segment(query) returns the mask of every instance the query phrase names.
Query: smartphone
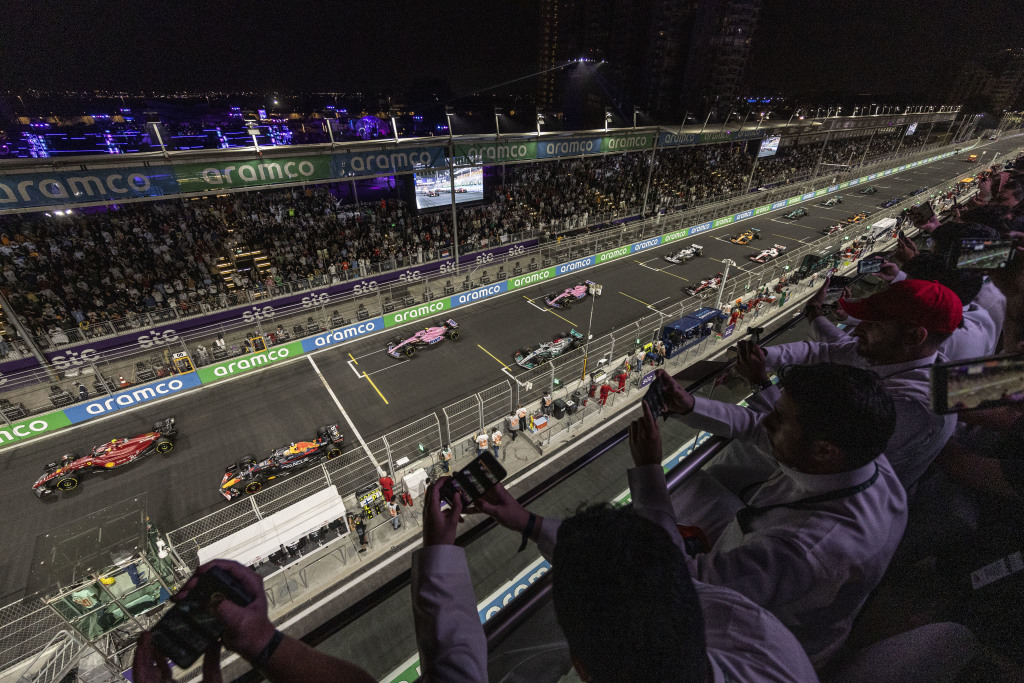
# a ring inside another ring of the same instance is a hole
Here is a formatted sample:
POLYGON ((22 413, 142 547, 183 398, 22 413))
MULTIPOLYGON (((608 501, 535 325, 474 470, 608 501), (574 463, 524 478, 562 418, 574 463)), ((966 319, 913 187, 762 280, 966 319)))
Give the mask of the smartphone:
POLYGON ((879 273, 885 260, 881 258, 869 258, 858 261, 857 270, 858 275, 862 275, 875 273, 879 273))
POLYGON ((1011 356, 994 356, 970 360, 962 360, 938 364, 931 367, 931 398, 933 411, 940 414, 1005 405, 1018 405, 1024 402, 1024 353, 1011 356))
POLYGON ((656 377, 651 383, 642 400, 649 408, 655 421, 660 416, 664 414, 666 408, 662 385, 661 377, 656 377))
POLYGON ((826 291, 825 305, 830 305, 834 304, 842 297, 843 291, 853 283, 856 279, 850 277, 833 275, 828 280, 828 285, 826 291))
POLYGON ((451 478, 443 485, 440 493, 443 500, 449 504, 453 501, 456 495, 461 495, 464 505, 472 504, 475 500, 495 486, 507 476, 507 472, 490 451, 485 451, 463 468, 454 472, 451 478))
POLYGON ((153 642, 155 647, 182 669, 190 667, 220 636, 223 626, 211 610, 211 601, 216 597, 229 600, 241 606, 249 605, 254 599, 234 576, 220 567, 213 567, 199 576, 195 587, 191 589, 185 599, 173 605, 152 629, 153 642))
POLYGON ((926 201, 918 205, 911 207, 908 214, 914 224, 925 223, 932 219, 935 214, 930 202, 926 201))
POLYGON ((950 266, 955 269, 962 270, 990 271, 1005 268, 1012 259, 1015 252, 1015 246, 1013 240, 1001 239, 968 238, 961 240, 951 260, 950 266))

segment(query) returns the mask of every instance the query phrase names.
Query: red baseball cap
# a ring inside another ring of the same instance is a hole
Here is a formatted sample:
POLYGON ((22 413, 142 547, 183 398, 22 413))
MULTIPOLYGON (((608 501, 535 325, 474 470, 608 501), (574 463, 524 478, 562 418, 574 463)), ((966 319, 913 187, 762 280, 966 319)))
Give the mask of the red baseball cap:
POLYGON ((854 318, 867 321, 909 322, 924 328, 930 332, 950 334, 958 328, 963 318, 963 303, 951 289, 934 281, 908 279, 893 284, 882 291, 864 299, 856 300, 840 299, 839 306, 854 318))

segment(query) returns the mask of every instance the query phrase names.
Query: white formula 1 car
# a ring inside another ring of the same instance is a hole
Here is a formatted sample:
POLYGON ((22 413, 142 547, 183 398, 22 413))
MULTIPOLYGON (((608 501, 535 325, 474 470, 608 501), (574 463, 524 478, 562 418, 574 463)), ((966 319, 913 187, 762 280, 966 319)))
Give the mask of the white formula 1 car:
POLYGON ((688 247, 685 247, 674 253, 664 256, 665 260, 673 264, 679 264, 684 263, 693 258, 700 257, 702 256, 703 249, 700 245, 692 244, 688 247))
POLYGON ((766 249, 757 254, 753 254, 749 256, 749 260, 759 263, 765 263, 777 257, 786 251, 786 247, 775 243, 772 248, 766 249))

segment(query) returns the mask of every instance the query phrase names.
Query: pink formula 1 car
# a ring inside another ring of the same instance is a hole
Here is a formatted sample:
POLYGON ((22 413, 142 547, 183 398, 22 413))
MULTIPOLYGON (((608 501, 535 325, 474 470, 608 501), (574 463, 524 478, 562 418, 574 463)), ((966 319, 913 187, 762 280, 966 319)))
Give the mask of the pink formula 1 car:
POLYGON ((387 353, 394 358, 399 358, 403 355, 411 358, 416 352, 417 348, 430 346, 441 341, 446 337, 454 341, 460 337, 459 326, 452 318, 438 323, 433 326, 418 331, 410 337, 397 336, 388 344, 387 353))
POLYGON ((566 308, 575 302, 584 299, 590 291, 590 287, 596 284, 588 279, 583 283, 569 287, 560 293, 552 293, 545 297, 545 302, 547 306, 555 308, 566 308))

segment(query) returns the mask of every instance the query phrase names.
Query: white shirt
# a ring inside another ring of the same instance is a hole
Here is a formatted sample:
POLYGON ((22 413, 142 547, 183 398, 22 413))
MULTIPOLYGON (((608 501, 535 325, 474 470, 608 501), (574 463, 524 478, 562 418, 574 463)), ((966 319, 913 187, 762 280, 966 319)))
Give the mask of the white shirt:
POLYGON ((884 573, 907 524, 907 494, 885 456, 851 472, 827 475, 803 474, 775 462, 768 468, 763 453, 771 450, 763 423, 764 414, 741 406, 696 398, 693 412, 679 418, 688 425, 739 441, 730 461, 719 468, 700 472, 673 494, 674 508, 682 523, 702 526, 713 546, 710 552, 691 558, 691 571, 696 579, 733 588, 775 614, 801 642, 816 667, 825 664, 846 639, 855 616, 884 573), (744 534, 734 514, 747 505, 760 507, 793 502, 863 484, 873 477, 877 465, 878 479, 862 491, 804 508, 788 506, 767 510, 751 519, 744 534), (757 473, 754 482, 742 472, 745 459, 757 473))
POLYGON ((975 298, 973 303, 976 303, 988 313, 996 327, 997 335, 1001 333, 1005 320, 1007 303, 1005 295, 986 277, 983 285, 979 293, 975 298))
MULTIPOLYGON (((897 418, 895 431, 884 450, 888 459, 904 486, 909 490, 948 441, 956 426, 956 415, 937 415, 930 410, 930 366, 941 359, 937 354, 913 361, 887 365, 871 365, 856 352, 857 341, 823 317, 817 317, 811 322, 812 334, 818 341, 804 341, 765 347, 766 366, 773 371, 787 365, 813 364, 828 362, 871 369, 881 377, 883 386, 894 402, 897 418)), ((774 404, 780 394, 777 386, 760 392, 752 405, 759 406, 774 404)))
POLYGON ((988 312, 975 301, 963 308, 963 323, 940 347, 939 352, 950 361, 982 357, 994 355, 1000 332, 988 312))
POLYGON ((488 436, 485 432, 481 434, 476 437, 477 444, 479 449, 488 449, 488 436))
POLYGON ((458 681, 475 682, 488 680, 487 663, 487 642, 476 606, 476 601, 464 549, 453 545, 436 545, 422 548, 414 552, 412 559, 412 579, 411 584, 416 637, 423 681, 458 681))

